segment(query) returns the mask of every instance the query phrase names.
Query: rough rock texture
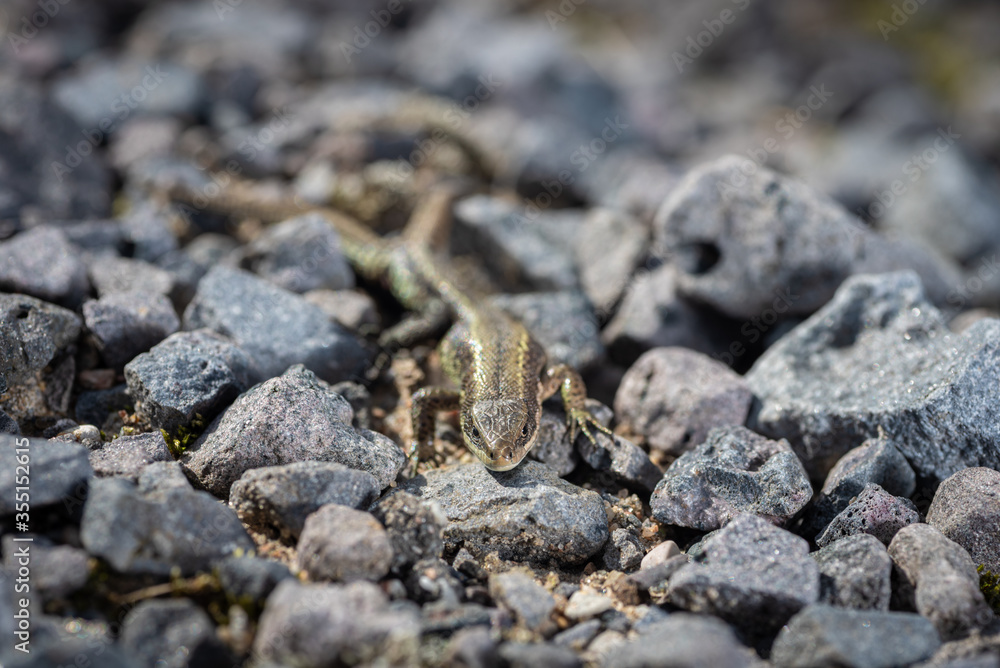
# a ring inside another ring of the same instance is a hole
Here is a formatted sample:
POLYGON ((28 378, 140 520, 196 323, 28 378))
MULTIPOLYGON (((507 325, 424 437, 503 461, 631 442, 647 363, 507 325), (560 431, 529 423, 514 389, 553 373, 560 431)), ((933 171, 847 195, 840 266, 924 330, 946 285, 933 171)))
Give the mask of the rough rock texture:
POLYGON ((393 550, 393 558, 392 571, 398 573, 412 567, 421 560, 441 557, 444 547, 442 533, 448 522, 441 510, 435 502, 420 499, 406 492, 398 491, 383 498, 370 509, 372 513, 386 528, 393 550))
POLYGON ((386 596, 377 585, 365 582, 355 582, 347 585, 329 584, 302 584, 292 579, 278 585, 267 601, 254 641, 253 651, 262 658, 281 665, 328 665, 330 657, 350 655, 360 663, 374 664, 377 657, 384 657, 388 663, 416 655, 420 626, 417 614, 406 608, 390 608, 386 596))
POLYGON ((53 505, 60 505, 69 511, 79 505, 87 495, 88 483, 93 475, 86 448, 78 444, 31 438, 20 438, 13 435, 0 434, 0 517, 13 514, 16 508, 15 501, 16 473, 17 466, 25 464, 24 453, 17 453, 19 449, 27 449, 30 480, 30 506, 32 511, 53 505))
POLYGON ((205 570, 238 550, 249 551, 255 546, 235 514, 208 493, 185 487, 166 487, 142 494, 133 484, 121 479, 111 478, 92 481, 84 510, 80 533, 81 542, 90 554, 103 558, 115 569, 122 572, 167 575, 174 566, 186 575, 205 570))
POLYGON ((979 575, 969 554, 958 544, 944 536, 940 531, 927 524, 914 524, 900 530, 889 546, 888 552, 894 563, 900 581, 893 595, 899 598, 901 605, 914 609, 933 623, 943 639, 948 640, 965 636, 969 632, 992 623, 995 617, 987 605, 979 588, 979 575))
POLYGON ((851 274, 863 272, 875 273, 910 268, 920 271, 942 300, 952 274, 925 259, 931 254, 917 246, 900 253, 900 243, 892 243, 868 231, 860 222, 837 204, 804 185, 738 156, 725 156, 692 170, 666 199, 654 222, 656 240, 675 257, 680 271, 678 285, 681 293, 736 318, 762 317, 768 310, 778 317, 810 314, 829 300, 841 283, 851 274), (748 177, 744 170, 746 166, 753 168, 748 177))
POLYGON ((514 570, 503 573, 492 575, 489 580, 490 595, 512 613, 517 622, 534 631, 543 631, 545 627, 552 627, 550 616, 556 606, 556 602, 550 593, 543 587, 526 571, 514 570))
POLYGON ((550 364, 564 363, 579 371, 592 366, 604 356, 604 349, 599 338, 599 330, 593 307, 583 294, 573 291, 504 295, 493 297, 493 303, 525 325, 531 334, 545 349, 550 364))
POLYGON ((603 559, 606 570, 611 571, 630 571, 641 564, 643 557, 643 547, 634 532, 623 528, 613 529, 605 547, 603 559))
POLYGON ((369 513, 336 504, 327 504, 307 517, 297 544, 299 568, 307 572, 311 580, 331 580, 344 581, 365 580, 378 581, 388 574, 393 558, 393 550, 387 533, 382 525, 369 513))
POLYGON ((366 509, 377 498, 382 486, 370 473, 352 469, 334 462, 303 461, 280 466, 270 466, 247 470, 230 488, 229 504, 247 525, 276 527, 285 537, 298 538, 308 516, 327 504, 337 504, 361 510, 366 509))
POLYGON ((103 254, 89 262, 88 270, 90 278, 99 297, 135 291, 150 292, 170 297, 175 290, 175 279, 171 273, 153 264, 135 259, 103 254))
POLYGON ((705 441, 673 462, 656 488, 650 502, 654 517, 664 523, 707 531, 718 529, 740 514, 751 513, 782 527, 811 500, 812 490, 806 472, 786 441, 769 440, 741 426, 714 428, 705 441))
POLYGON ((861 533, 835 541, 811 554, 820 568, 820 602, 840 607, 887 611, 890 605, 892 562, 883 543, 872 535, 861 533))
POLYGON ((835 516, 826 528, 816 539, 817 546, 823 547, 844 537, 864 533, 872 535, 886 545, 890 543, 894 535, 903 527, 920 521, 920 516, 913 502, 906 498, 893 496, 877 485, 869 483, 865 488, 842 512, 835 516))
POLYGON ((380 321, 377 304, 369 295, 358 290, 351 289, 337 290, 318 289, 307 292, 303 296, 307 301, 317 306, 330 318, 352 332, 360 332, 378 328, 380 321))
POLYGON ((779 634, 773 648, 771 658, 776 668, 825 668, 832 666, 847 668, 891 668, 909 665, 930 657, 941 643, 935 628, 923 617, 911 613, 850 610, 816 603, 799 612, 779 634))
POLYGON ((254 363, 261 378, 277 377, 293 364, 303 364, 324 380, 335 383, 361 374, 370 356, 356 338, 334 323, 318 308, 299 296, 243 271, 217 265, 200 281, 196 295, 184 314, 184 329, 209 328, 229 337, 246 352, 254 363))
POLYGON ((927 523, 964 548, 977 565, 982 564, 994 574, 1000 574, 1000 472, 989 468, 976 467, 959 471, 941 483, 935 494, 927 514, 927 523))
POLYGON ((628 284, 630 275, 647 250, 648 234, 643 224, 631 216, 613 209, 596 208, 589 211, 584 219, 579 235, 575 240, 575 257, 582 287, 590 301, 599 312, 609 313, 623 293, 628 284))
POLYGON ((642 355, 624 376, 615 398, 615 411, 620 421, 632 431, 645 437, 650 447, 672 455, 679 455, 703 442, 712 428, 744 424, 753 396, 742 378, 723 364, 699 353, 682 348, 657 348, 642 355))
POLYGON ((145 352, 179 329, 180 322, 169 299, 160 293, 143 291, 115 293, 104 296, 97 300, 87 301, 83 306, 84 321, 108 368, 120 369, 139 354, 145 352))
POLYGON ((295 579, 288 567, 282 563, 258 557, 246 556, 233 556, 223 560, 216 565, 216 571, 223 591, 237 601, 251 601, 260 605, 283 580, 295 579))
POLYGON ((835 516, 846 508, 853 498, 862 492, 868 483, 877 484, 890 494, 901 497, 909 497, 916 488, 915 475, 909 464, 892 442, 883 438, 874 438, 851 450, 841 458, 829 473, 820 493, 807 513, 803 535, 820 534, 835 516))
POLYGON ((215 626, 208 614, 189 599, 143 601, 128 612, 123 621, 121 640, 122 649, 141 665, 152 668, 194 666, 230 665, 235 659, 217 635, 215 626))
POLYGON ((732 630, 725 622, 710 616, 675 613, 661 621, 655 622, 644 628, 639 636, 618 648, 606 657, 602 665, 610 668, 750 668, 752 652, 740 644, 732 630))
POLYGON ((172 433, 179 427, 188 426, 199 416, 206 421, 211 420, 241 393, 250 387, 255 377, 252 362, 246 353, 226 338, 210 330, 176 333, 127 364, 124 371, 130 394, 137 402, 136 411, 154 426, 172 433))
POLYGON ((705 540, 701 561, 685 565, 670 578, 669 593, 671 602, 689 611, 716 615, 752 633, 776 631, 793 615, 802 608, 817 601, 820 593, 819 570, 816 562, 809 557, 809 547, 806 541, 753 515, 741 515, 705 540))
POLYGON ((495 550, 502 558, 537 563, 580 564, 598 552, 608 538, 608 523, 603 503, 598 495, 575 486, 559 478, 552 469, 534 461, 525 461, 513 470, 493 473, 478 463, 430 471, 402 484, 401 488, 419 497, 436 501, 450 522, 443 532, 446 546, 453 549, 462 546, 480 557, 495 550))
POLYGON ((162 434, 157 431, 143 434, 122 436, 96 450, 89 452, 89 461, 96 475, 100 477, 122 477, 135 483, 145 467, 154 462, 161 461, 167 462, 173 460, 162 434))
POLYGON ((337 462, 372 474, 383 488, 393 482, 405 463, 405 456, 399 447, 385 436, 368 430, 357 430, 351 426, 353 412, 347 401, 300 364, 291 368, 282 376, 263 382, 241 396, 210 425, 183 459, 184 465, 204 487, 222 498, 228 496, 230 487, 246 470, 308 460, 337 462))
POLYGON ((535 444, 528 454, 529 458, 542 462, 555 470, 557 474, 564 477, 573 472, 579 462, 580 458, 575 446, 575 442, 571 442, 567 433, 565 414, 561 411, 553 411, 544 406, 535 444))
POLYGON ((0 411, 0 434, 12 434, 16 435, 20 433, 19 427, 16 421, 1 410, 0 411))
POLYGON ((49 226, 39 226, 17 235, 11 240, 0 242, 0 292, 25 294, 50 302, 73 308, 80 305, 90 288, 85 266, 79 257, 79 251, 72 246, 60 230, 49 226))
MULTIPOLYGON (((596 429, 591 428, 592 441, 586 434, 578 433, 574 442, 575 448, 581 459, 596 471, 605 472, 620 483, 647 493, 654 489, 662 476, 662 472, 650 459, 646 452, 629 440, 616 434, 610 436, 596 429)), ((612 410, 595 400, 587 400, 587 407, 598 421, 605 426, 610 426, 613 415, 612 410)), ((563 411, 557 411, 564 430, 566 422, 563 411)))
POLYGON ((837 292, 832 301, 766 351, 745 378, 762 405, 750 425, 762 433, 788 439, 813 476, 820 477, 849 449, 881 432, 892 441, 919 475, 940 480, 969 465, 1000 468, 1000 424, 993 417, 1000 398, 1000 388, 995 381, 1000 371, 1000 320, 982 319, 961 335, 950 334, 942 315, 925 300, 918 278, 910 272, 850 278, 837 292))

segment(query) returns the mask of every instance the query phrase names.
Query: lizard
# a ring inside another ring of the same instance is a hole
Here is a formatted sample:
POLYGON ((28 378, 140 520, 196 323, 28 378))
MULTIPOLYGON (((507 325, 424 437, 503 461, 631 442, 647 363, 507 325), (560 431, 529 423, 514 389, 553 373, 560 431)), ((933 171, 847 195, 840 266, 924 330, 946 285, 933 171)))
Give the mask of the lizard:
MULTIPOLYGON (((411 416, 414 437, 408 455, 413 459, 423 446, 432 445, 438 412, 457 410, 464 445, 491 471, 507 471, 517 466, 532 448, 538 436, 543 401, 559 392, 566 412, 569 438, 575 440, 578 429, 594 442, 590 427, 611 434, 585 407, 586 389, 579 372, 564 364, 549 364, 545 351, 522 324, 484 298, 460 286, 444 259, 433 254, 430 243, 450 221, 454 190, 444 187, 433 188, 417 205, 399 241, 382 238, 351 217, 331 209, 304 206, 298 201, 261 199, 249 183, 235 182, 204 206, 225 213, 249 213, 263 222, 274 222, 310 211, 322 214, 340 235, 345 256, 359 274, 367 278, 386 279, 392 294, 407 308, 428 308, 434 315, 420 326, 410 328, 419 332, 435 323, 440 312, 435 306, 444 303, 455 321, 439 345, 443 371, 458 388, 423 387, 412 395, 411 416)), ((170 198, 191 203, 192 191, 185 185, 175 184, 167 190, 170 198)))

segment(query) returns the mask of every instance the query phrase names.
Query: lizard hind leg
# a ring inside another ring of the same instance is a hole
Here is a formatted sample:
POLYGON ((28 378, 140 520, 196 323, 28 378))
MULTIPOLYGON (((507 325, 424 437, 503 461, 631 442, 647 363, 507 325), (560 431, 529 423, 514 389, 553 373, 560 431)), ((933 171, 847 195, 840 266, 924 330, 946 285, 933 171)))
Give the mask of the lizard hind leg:
POLYGON ((439 387, 426 387, 417 391, 412 398, 411 412, 413 433, 413 440, 408 457, 415 468, 417 458, 423 450, 433 448, 437 412, 459 409, 461 395, 460 391, 439 387))
POLYGON ((591 442, 596 443, 596 439, 590 430, 591 426, 611 437, 612 433, 609 428, 599 422, 596 418, 586 407, 586 390, 584 382, 578 372, 563 363, 547 368, 543 375, 540 400, 546 399, 560 391, 567 417, 567 423, 571 443, 575 440, 578 429, 584 433, 591 442))

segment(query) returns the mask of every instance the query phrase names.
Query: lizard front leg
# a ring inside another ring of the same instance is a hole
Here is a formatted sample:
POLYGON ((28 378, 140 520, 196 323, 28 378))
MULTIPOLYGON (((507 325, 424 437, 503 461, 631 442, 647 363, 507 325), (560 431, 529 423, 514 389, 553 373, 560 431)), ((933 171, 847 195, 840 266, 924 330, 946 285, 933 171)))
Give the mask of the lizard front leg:
POLYGON ((608 435, 612 435, 611 431, 597 420, 585 406, 586 398, 586 390, 584 382, 578 372, 563 363, 548 368, 542 374, 541 383, 540 400, 544 400, 554 395, 558 391, 561 395, 567 417, 567 423, 570 433, 570 440, 574 442, 579 428, 592 442, 597 443, 590 431, 589 424, 608 435))
POLYGON ((414 462, 423 447, 433 447, 437 412, 443 411, 456 410, 460 407, 461 394, 459 391, 440 387, 426 387, 417 391, 412 398, 411 413, 414 438, 408 458, 414 462))

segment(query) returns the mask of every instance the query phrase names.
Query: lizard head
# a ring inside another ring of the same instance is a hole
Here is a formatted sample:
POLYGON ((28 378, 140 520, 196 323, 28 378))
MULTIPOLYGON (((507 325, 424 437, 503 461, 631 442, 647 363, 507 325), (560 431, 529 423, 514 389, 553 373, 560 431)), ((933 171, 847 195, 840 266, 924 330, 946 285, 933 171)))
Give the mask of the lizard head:
POLYGON ((465 444, 490 470, 505 471, 517 466, 531 448, 537 438, 541 409, 539 404, 534 410, 530 410, 527 402, 517 399, 488 399, 474 402, 470 415, 463 415, 461 423, 465 444))

